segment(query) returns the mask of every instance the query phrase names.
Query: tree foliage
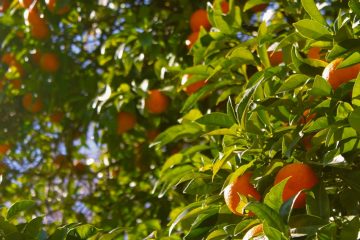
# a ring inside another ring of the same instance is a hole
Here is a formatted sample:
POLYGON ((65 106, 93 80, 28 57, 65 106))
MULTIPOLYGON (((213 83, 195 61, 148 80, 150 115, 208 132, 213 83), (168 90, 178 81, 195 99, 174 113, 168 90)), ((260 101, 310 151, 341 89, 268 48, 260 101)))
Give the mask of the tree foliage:
POLYGON ((5 239, 50 239, 242 239, 247 231, 256 225, 263 224, 263 233, 270 239, 357 239, 359 232, 360 176, 359 112, 360 81, 359 68, 360 5, 357 0, 309 0, 285 1, 254 0, 242 1, 230 0, 226 11, 221 0, 211 2, 182 0, 146 1, 121 0, 77 1, 61 0, 3 1, 0 16, 1 65, 0 70, 0 149, 2 181, 0 189, 3 207, 0 222, 0 235, 5 239), (293 208, 299 194, 284 202, 282 196, 287 180, 274 184, 275 176, 284 165, 299 162, 308 164, 320 180, 314 188, 302 190, 306 195, 306 208, 293 208), (248 171, 252 172, 251 183, 262 196, 260 202, 242 194, 237 209, 251 214, 234 215, 226 206, 223 195, 224 188, 248 171), (189 37, 195 28, 189 21, 197 9, 206 9, 211 29, 201 27, 196 41, 189 37), (339 61, 339 84, 335 87, 323 70, 334 60, 339 61))

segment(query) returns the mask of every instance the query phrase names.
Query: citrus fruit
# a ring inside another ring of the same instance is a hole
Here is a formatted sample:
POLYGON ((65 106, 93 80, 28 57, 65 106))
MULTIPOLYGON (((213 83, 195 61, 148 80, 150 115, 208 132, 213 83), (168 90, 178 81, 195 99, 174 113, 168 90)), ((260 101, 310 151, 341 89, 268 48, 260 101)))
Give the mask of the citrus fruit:
POLYGON ((227 14, 229 11, 229 3, 227 1, 223 1, 221 4, 221 8, 223 13, 227 14))
MULTIPOLYGON (((184 88, 184 91, 189 95, 190 95, 196 92, 205 85, 206 85, 207 81, 205 80, 201 80, 190 84, 184 88)), ((186 83, 192 76, 193 75, 185 74, 182 79, 182 82, 186 83)))
POLYGON ((57 72, 60 66, 60 62, 56 54, 55 53, 47 52, 49 53, 45 53, 41 54, 40 63, 40 67, 44 72, 53 73, 57 72))
MULTIPOLYGON (((293 197, 300 191, 306 189, 310 189, 315 186, 319 182, 318 178, 315 173, 309 165, 301 163, 293 163, 287 165, 280 169, 275 178, 274 184, 277 184, 286 178, 290 177, 287 182, 284 188, 282 196, 284 202, 293 197)), ((306 197, 305 193, 301 193, 296 200, 294 204, 294 208, 301 208, 305 206, 306 201, 306 197)))
POLYGON ((327 65, 324 70, 322 74, 322 77, 327 80, 334 90, 338 88, 341 84, 346 83, 353 79, 357 77, 357 76, 360 71, 360 63, 344 68, 338 69, 336 68, 342 63, 343 59, 341 58, 337 58, 327 65))
POLYGON ((326 54, 322 53, 321 52, 321 48, 317 47, 314 47, 310 48, 307 54, 307 57, 311 59, 317 59, 319 60, 324 59, 324 55, 326 54))
POLYGON ((207 30, 211 29, 211 25, 208 19, 207 11, 203 9, 198 9, 191 15, 190 20, 190 25, 193 32, 197 32, 200 31, 201 26, 207 30))
POLYGON ((243 240, 248 240, 253 239, 253 238, 264 234, 263 229, 263 224, 259 224, 257 225, 256 225, 247 231, 242 239, 243 240))
POLYGON ((169 100, 167 96, 165 95, 160 91, 156 89, 154 90, 150 90, 148 94, 148 96, 145 100, 145 110, 146 108, 148 112, 155 114, 159 114, 165 112, 168 107, 169 103, 169 100))
POLYGON ((9 65, 14 61, 16 61, 14 54, 10 53, 6 53, 2 56, 1 60, 2 62, 8 65, 9 65))
POLYGON ((249 197, 249 196, 256 199, 258 202, 261 198, 261 196, 254 186, 252 185, 250 181, 252 174, 251 172, 246 172, 231 183, 224 189, 224 196, 225 202, 228 207, 230 211, 237 215, 243 215, 243 213, 239 212, 236 210, 241 200, 239 194, 249 197))
POLYGON ((25 22, 27 25, 35 25, 33 26, 44 24, 44 20, 45 19, 41 18, 40 13, 39 13, 37 8, 35 6, 34 8, 28 9, 27 8, 24 12, 24 16, 25 22))
POLYGON ((35 23, 30 25, 30 31, 31 35, 34 39, 41 40, 45 40, 50 37, 50 29, 47 23, 44 19, 40 18, 39 23, 35 24, 35 23))
POLYGON ((61 122, 62 118, 63 120, 64 114, 64 113, 60 111, 57 111, 53 112, 50 116, 50 121, 53 123, 57 123, 61 122))
POLYGON ((269 50, 268 55, 270 62, 271 66, 276 66, 283 62, 283 55, 282 51, 278 51, 274 52, 269 50))
POLYGON ((186 44, 188 48, 189 49, 193 48, 192 47, 198 39, 199 35, 199 32, 194 32, 192 33, 187 37, 186 44))
POLYGON ((0 13, 3 13, 4 12, 9 8, 10 4, 9 0, 2 0, 0 6, 0 13))
POLYGON ((300 122, 301 124, 305 124, 309 122, 316 117, 316 113, 314 113, 310 114, 311 110, 310 109, 306 109, 303 113, 303 114, 300 119, 300 122))
POLYGON ((10 144, 5 143, 1 143, 3 144, 0 144, 0 155, 4 155, 5 154, 9 151, 11 147, 10 144))
POLYGON ((131 113, 127 112, 119 112, 117 116, 117 133, 120 134, 124 133, 130 130, 135 127, 137 120, 135 115, 131 113))
POLYGON ((23 97, 22 100, 22 104, 25 110, 26 110, 32 113, 37 113, 41 111, 43 107, 43 103, 42 102, 39 98, 35 97, 30 93, 26 93, 23 97))

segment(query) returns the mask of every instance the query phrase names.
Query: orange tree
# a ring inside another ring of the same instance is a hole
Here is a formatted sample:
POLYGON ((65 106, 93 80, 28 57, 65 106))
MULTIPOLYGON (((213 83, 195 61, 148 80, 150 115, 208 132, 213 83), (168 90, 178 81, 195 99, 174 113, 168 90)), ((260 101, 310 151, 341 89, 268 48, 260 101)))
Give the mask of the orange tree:
POLYGON ((270 1, 266 0, 231 1, 216 0, 212 2, 183 0, 175 1, 91 1, 47 0, 19 1, 0 1, 1 64, 0 73, 0 148, 2 181, 0 190, 3 206, 0 226, 2 237, 10 239, 249 239, 255 226, 262 226, 257 232, 271 239, 357 239, 359 233, 360 169, 358 164, 360 123, 359 30, 360 3, 356 0, 341 1, 333 0, 270 1))

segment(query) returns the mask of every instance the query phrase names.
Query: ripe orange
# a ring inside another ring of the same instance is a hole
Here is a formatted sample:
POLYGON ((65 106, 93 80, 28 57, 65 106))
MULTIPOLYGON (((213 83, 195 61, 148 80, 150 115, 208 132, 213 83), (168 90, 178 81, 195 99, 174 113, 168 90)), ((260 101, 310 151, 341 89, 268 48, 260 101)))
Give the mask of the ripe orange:
POLYGON ((44 20, 45 19, 41 18, 40 14, 37 8, 35 6, 34 8, 28 9, 27 8, 24 12, 24 16, 25 22, 27 25, 39 25, 43 24, 44 20))
POLYGON ((57 123, 61 122, 62 118, 63 120, 64 114, 64 113, 60 111, 57 111, 53 112, 50 116, 50 121, 53 123, 57 123))
MULTIPOLYGON (((205 80, 201 80, 196 82, 195 82, 185 87, 184 90, 188 95, 190 95, 194 93, 199 90, 199 89, 205 85, 206 85, 207 81, 205 80)), ((184 74, 182 81, 185 81, 185 83, 190 79, 192 75, 186 74, 185 76, 184 74)))
POLYGON ((9 0, 2 0, 1 2, 0 9, 0 13, 3 13, 4 12, 9 8, 10 4, 9 0))
POLYGON ((70 9, 69 5, 68 7, 67 5, 60 8, 57 5, 57 0, 47 0, 45 1, 48 8, 51 12, 56 14, 61 15, 66 14, 70 9))
POLYGON ((229 3, 227 1, 223 1, 221 4, 221 8, 223 13, 227 14, 229 11, 229 3))
POLYGON ((310 48, 307 54, 307 57, 313 59, 317 59, 319 60, 324 59, 324 55, 326 54, 322 53, 321 52, 321 48, 317 47, 314 47, 310 48))
POLYGON ((137 120, 135 115, 131 113, 127 112, 119 112, 117 116, 117 133, 120 134, 124 133, 130 130, 135 127, 137 120))
POLYGON ((30 93, 26 93, 23 97, 22 100, 22 104, 25 110, 26 110, 32 113, 37 113, 41 111, 43 107, 43 104, 40 98, 36 97, 32 97, 34 96, 30 93))
POLYGON ((145 108, 151 113, 155 114, 159 114, 165 112, 168 107, 169 103, 169 98, 160 91, 155 89, 156 90, 150 90, 149 93, 148 97, 145 100, 145 108))
POLYGON ((211 25, 208 18, 207 11, 203 9, 197 9, 191 16, 190 21, 190 25, 193 32, 197 32, 201 30, 200 29, 201 26, 207 30, 211 29, 211 25))
POLYGON ((349 67, 338 69, 337 68, 341 62, 344 60, 341 58, 337 58, 327 65, 324 70, 322 74, 322 77, 327 80, 334 90, 338 88, 341 84, 346 83, 353 79, 357 77, 357 76, 360 71, 360 63, 353 65, 349 67))
POLYGON ((14 61, 16 61, 14 54, 10 53, 6 53, 2 56, 1 60, 2 62, 8 65, 9 65, 14 61))
MULTIPOLYGON (((319 181, 315 173, 309 165, 301 163, 293 163, 285 166, 278 172, 275 178, 274 185, 289 177, 290 177, 286 184, 282 195, 283 201, 286 201, 297 194, 300 191, 304 189, 310 189, 316 185, 319 181)), ((301 193, 294 203, 294 208, 301 208, 305 206, 306 202, 306 195, 303 193, 301 193)))
POLYGON ((300 119, 300 123, 303 124, 305 124, 309 122, 316 117, 316 113, 314 113, 310 114, 311 109, 310 111, 310 109, 306 109, 303 113, 303 114, 300 119))
POLYGON ((189 49, 193 48, 192 47, 198 39, 199 35, 199 32, 195 32, 191 33, 188 37, 186 41, 186 44, 188 48, 189 49))
POLYGON ((253 238, 261 235, 264 234, 263 229, 263 224, 258 224, 247 231, 242 239, 244 240, 248 240, 253 239, 253 238))
POLYGON ((2 143, 4 144, 0 144, 0 155, 3 155, 7 153, 10 149, 11 148, 10 144, 2 143))
POLYGON ((45 40, 50 37, 50 29, 47 23, 44 19, 40 18, 40 20, 38 24, 31 24, 30 27, 31 36, 34 38, 38 40, 45 40))
POLYGON ((60 62, 56 54, 54 53, 44 53, 41 55, 40 62, 40 68, 44 71, 49 73, 53 73, 57 72, 60 66, 60 62))
POLYGON ((29 8, 32 4, 34 0, 19 0, 19 4, 24 8, 29 8))
POLYGON ((254 186, 251 184, 250 179, 252 175, 252 173, 251 172, 247 172, 240 176, 233 182, 228 185, 224 190, 224 196, 225 202, 228 207, 230 211, 237 215, 243 215, 243 213, 237 211, 236 208, 238 207, 240 200, 239 194, 243 195, 247 197, 249 196, 256 199, 258 202, 261 198, 261 196, 254 186))
POLYGON ((272 52, 274 51, 269 51, 268 54, 268 58, 269 56, 270 63, 272 66, 276 66, 283 62, 283 55, 282 51, 272 52))

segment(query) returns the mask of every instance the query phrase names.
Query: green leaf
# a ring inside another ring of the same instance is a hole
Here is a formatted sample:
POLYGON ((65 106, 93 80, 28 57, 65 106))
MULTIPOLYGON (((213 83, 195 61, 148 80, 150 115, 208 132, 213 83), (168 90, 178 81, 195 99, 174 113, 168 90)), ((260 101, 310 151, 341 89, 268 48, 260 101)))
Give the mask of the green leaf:
POLYGON ((350 51, 359 49, 360 41, 360 39, 347 39, 345 40, 340 42, 335 45, 328 54, 328 59, 332 60, 333 59, 343 56, 350 51))
POLYGON ((227 128, 231 127, 235 123, 227 114, 219 112, 215 112, 213 113, 207 114, 200 118, 195 121, 198 122, 198 123, 206 125, 210 125, 227 128))
POLYGON ((35 202, 31 200, 23 200, 25 201, 20 201, 13 204, 9 209, 7 213, 7 217, 5 217, 9 220, 14 217, 15 217, 20 213, 24 211, 26 211, 34 207, 35 206, 35 202))
POLYGON ((315 20, 303 19, 293 24, 297 31, 304 37, 309 39, 325 41, 329 41, 332 39, 332 35, 327 28, 327 27, 315 20))
POLYGON ((227 58, 229 58, 231 60, 237 61, 237 64, 253 64, 255 63, 253 54, 246 48, 241 46, 240 46, 232 49, 227 56, 227 58))
POLYGON ((84 224, 79 226, 78 226, 73 229, 72 232, 74 232, 76 236, 81 238, 82 239, 87 239, 95 235, 95 234, 100 230, 89 224, 84 224))
POLYGON ((287 240, 289 239, 288 237, 284 233, 280 231, 275 228, 268 226, 268 224, 264 224, 263 226, 263 230, 265 234, 268 239, 287 240))
POLYGON ((278 212, 282 206, 283 200, 282 196, 283 190, 288 180, 288 179, 289 178, 285 179, 271 188, 269 192, 266 195, 264 199, 264 203, 268 206, 272 208, 274 210, 278 212))
POLYGON ((169 128, 165 131, 158 135, 154 141, 150 146, 151 147, 157 145, 163 146, 178 139, 182 138, 186 136, 192 136, 201 134, 202 130, 202 128, 196 123, 188 122, 180 125, 176 125, 169 128))
POLYGON ((360 2, 357 0, 350 0, 349 3, 349 7, 358 15, 356 16, 360 16, 360 2))
POLYGON ((199 99, 205 95, 210 93, 210 92, 214 91, 219 88, 228 85, 232 85, 233 83, 233 81, 229 81, 225 80, 227 81, 222 81, 214 83, 208 84, 207 84, 187 98, 181 110, 181 113, 187 112, 188 111, 196 104, 199 99))
POLYGON ((316 96, 328 96, 331 94, 332 90, 331 85, 324 79, 318 75, 315 78, 313 85, 310 91, 310 94, 316 96))
POLYGON ((341 68, 345 68, 353 65, 356 64, 360 63, 360 54, 359 52, 355 52, 353 53, 339 64, 338 68, 340 69, 341 68))
POLYGON ((352 106, 350 106, 352 105, 346 102, 340 102, 337 108, 337 113, 336 115, 337 119, 341 119, 342 120, 347 119, 349 115, 353 110, 352 106))
POLYGON ((229 236, 227 232, 225 230, 219 229, 220 230, 216 230, 212 232, 207 236, 206 240, 221 240, 226 239, 227 236, 229 236))
POLYGON ((301 0, 302 5, 307 13, 309 14, 312 19, 317 21, 318 22, 323 25, 326 25, 326 22, 322 15, 318 9, 314 0, 301 0))
POLYGON ((330 203, 329 198, 324 185, 322 182, 310 190, 314 193, 313 197, 312 194, 307 194, 306 198, 307 208, 307 213, 310 215, 317 216, 323 219, 326 221, 329 219, 330 215, 330 203))
POLYGON ((360 107, 360 74, 359 74, 356 79, 355 82, 354 87, 353 85, 352 98, 352 104, 355 106, 360 107))
POLYGON ((307 81, 309 80, 309 77, 303 74, 293 74, 285 80, 285 81, 280 87, 277 91, 277 93, 279 93, 289 91, 294 89, 302 85, 307 81))
POLYGON ((33 219, 28 223, 26 224, 23 231, 22 232, 26 237, 28 239, 38 239, 42 229, 43 223, 42 224, 43 218, 44 217, 38 217, 33 219))
POLYGON ((360 132, 360 108, 357 108, 350 114, 349 119, 350 126, 356 130, 358 132, 360 132))
POLYGON ((342 227, 339 240, 340 239, 342 240, 351 239, 358 239, 359 228, 360 224, 359 217, 357 216, 350 221, 345 222, 342 227))
POLYGON ((281 232, 285 233, 289 232, 287 227, 278 213, 274 210, 268 206, 262 203, 256 202, 250 202, 245 208, 250 211, 254 213, 261 221, 266 222, 269 226, 274 228, 280 231, 281 232))

